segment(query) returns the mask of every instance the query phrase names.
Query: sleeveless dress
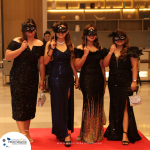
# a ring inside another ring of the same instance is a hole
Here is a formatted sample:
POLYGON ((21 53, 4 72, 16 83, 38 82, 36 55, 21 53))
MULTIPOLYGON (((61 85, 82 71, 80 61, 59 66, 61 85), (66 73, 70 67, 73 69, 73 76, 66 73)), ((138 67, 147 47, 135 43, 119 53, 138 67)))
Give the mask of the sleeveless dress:
MULTIPOLYGON (((14 119, 18 121, 23 121, 33 119, 35 116, 36 109, 37 95, 38 89, 39 75, 38 66, 37 68, 38 60, 39 58, 44 55, 44 45, 42 46, 33 46, 32 50, 30 50, 28 46, 19 56, 14 59, 13 65, 10 72, 10 85, 12 100, 12 105, 13 119, 14 119)), ((8 46, 7 49, 13 51, 20 48, 22 44, 12 40, 8 46)))
MULTIPOLYGON (((91 143, 95 143, 95 142, 103 139, 104 130, 103 127, 103 106, 104 86, 104 78, 100 64, 100 60, 103 59, 103 55, 102 50, 98 50, 95 52, 89 52, 89 53, 85 62, 81 69, 80 77, 79 82, 80 82, 80 86, 83 96, 83 101, 82 120, 80 134, 80 138, 82 142, 91 143)), ((75 52, 75 57, 78 58, 82 58, 83 54, 84 54, 84 50, 78 49, 76 47, 75 52)))
POLYGON ((62 52, 56 48, 55 49, 53 53, 54 60, 52 61, 52 65, 51 92, 51 99, 52 119, 52 134, 54 134, 58 137, 63 138, 67 136, 68 136, 68 134, 67 129, 72 131, 71 132, 75 131, 74 130, 74 82, 73 73, 70 61, 71 55, 71 53, 68 47, 67 46, 67 50, 64 52, 62 52), (68 100, 68 91, 70 87, 70 96, 68 100))
MULTIPOLYGON (((122 140, 123 130, 123 123, 124 111, 126 102, 127 100, 127 105, 129 121, 128 132, 128 138, 131 143, 133 143, 136 141, 141 140, 141 138, 139 134, 138 133, 132 105, 131 107, 130 105, 128 96, 133 95, 133 92, 130 91, 131 87, 132 79, 132 67, 130 59, 131 57, 138 58, 142 54, 142 50, 139 50, 138 47, 130 47, 128 50, 126 58, 122 60, 120 57, 118 59, 116 58, 114 53, 113 53, 109 63, 109 74, 108 85, 110 97, 110 102, 109 121, 109 125, 106 131, 105 132, 104 137, 106 137, 108 141, 109 140, 121 141, 122 140)), ((108 53, 108 50, 105 50, 104 53, 105 57, 108 53)))

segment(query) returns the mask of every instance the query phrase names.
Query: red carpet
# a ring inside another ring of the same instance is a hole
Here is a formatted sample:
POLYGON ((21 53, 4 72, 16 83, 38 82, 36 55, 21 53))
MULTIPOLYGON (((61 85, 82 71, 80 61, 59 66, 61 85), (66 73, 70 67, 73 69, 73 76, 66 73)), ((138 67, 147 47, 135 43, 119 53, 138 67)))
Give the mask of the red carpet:
POLYGON ((79 135, 80 129, 78 128, 76 128, 73 134, 71 134, 72 143, 74 143, 69 148, 64 146, 63 143, 58 140, 57 140, 55 135, 51 134, 51 128, 30 128, 31 136, 32 137, 34 141, 31 145, 31 150, 63 150, 67 149, 72 150, 150 150, 150 142, 143 134, 139 132, 142 138, 143 139, 134 143, 136 144, 129 143, 129 145, 127 146, 123 146, 121 142, 122 141, 109 141, 105 138, 101 141, 98 142, 94 144, 88 144, 76 141, 77 136, 79 135))

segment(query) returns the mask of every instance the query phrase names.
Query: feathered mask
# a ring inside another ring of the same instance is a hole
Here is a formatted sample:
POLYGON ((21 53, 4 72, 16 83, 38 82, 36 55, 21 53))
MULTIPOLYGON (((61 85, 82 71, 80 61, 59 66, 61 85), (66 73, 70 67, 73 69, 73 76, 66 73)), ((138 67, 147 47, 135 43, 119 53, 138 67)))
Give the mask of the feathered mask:
POLYGON ((113 32, 107 36, 109 37, 113 37, 114 42, 115 41, 124 40, 126 39, 126 36, 124 35, 119 34, 115 32, 113 32))

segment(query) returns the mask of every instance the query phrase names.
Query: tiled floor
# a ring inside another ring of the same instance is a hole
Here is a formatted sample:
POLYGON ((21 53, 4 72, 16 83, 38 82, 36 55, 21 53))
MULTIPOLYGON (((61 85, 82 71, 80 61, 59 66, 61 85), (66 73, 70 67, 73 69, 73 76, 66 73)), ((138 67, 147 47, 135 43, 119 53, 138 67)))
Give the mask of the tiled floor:
MULTIPOLYGON (((4 85, 3 87, 1 68, 0 70, 0 137, 7 133, 7 132, 18 131, 16 124, 16 122, 12 119, 11 104, 10 88, 9 84, 4 85)), ((143 83, 142 86, 141 91, 140 93, 142 97, 143 103, 142 105, 136 106, 134 108, 134 112, 138 129, 150 140, 150 83, 143 83)), ((46 102, 42 108, 37 107, 36 117, 32 120, 31 124, 31 128, 50 128, 52 123, 51 122, 51 113, 50 98, 50 94, 46 93, 47 98, 46 102)), ((75 96, 75 111, 74 124, 75 128, 79 128, 81 123, 82 105, 82 96, 81 91, 75 89, 74 98, 75 96)), ((106 87, 106 90, 104 100, 104 109, 106 114, 107 120, 107 124, 104 126, 107 127, 108 125, 109 105, 109 96, 108 87, 106 87)))

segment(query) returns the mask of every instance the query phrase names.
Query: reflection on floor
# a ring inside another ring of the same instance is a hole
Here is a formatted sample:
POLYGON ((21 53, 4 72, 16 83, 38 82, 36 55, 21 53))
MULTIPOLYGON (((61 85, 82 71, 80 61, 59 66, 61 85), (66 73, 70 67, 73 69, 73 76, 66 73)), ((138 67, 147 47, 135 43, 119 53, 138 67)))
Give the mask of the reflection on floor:
MULTIPOLYGON (((12 119, 12 115, 11 102, 10 88, 9 84, 7 84, 3 86, 2 83, 2 72, 0 75, 0 137, 9 132, 16 131, 18 131, 16 124, 16 122, 12 119)), ((143 102, 143 104, 134 107, 134 112, 138 129, 140 131, 150 140, 150 83, 142 83, 142 87, 140 92, 143 102)), ((50 98, 50 94, 46 93, 47 98, 46 102, 42 108, 37 107, 36 117, 32 120, 31 124, 31 128, 49 128, 52 126, 51 119, 51 113, 50 98)), ((74 126, 75 128, 79 128, 81 124, 82 104, 83 103, 82 98, 82 94, 80 90, 75 89, 74 98, 75 96, 75 107, 74 126)), ((107 124, 103 127, 107 127, 109 122, 108 117, 109 119, 109 96, 108 87, 106 87, 106 90, 104 100, 104 109, 106 114, 107 120, 107 124)))

